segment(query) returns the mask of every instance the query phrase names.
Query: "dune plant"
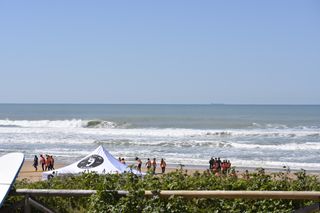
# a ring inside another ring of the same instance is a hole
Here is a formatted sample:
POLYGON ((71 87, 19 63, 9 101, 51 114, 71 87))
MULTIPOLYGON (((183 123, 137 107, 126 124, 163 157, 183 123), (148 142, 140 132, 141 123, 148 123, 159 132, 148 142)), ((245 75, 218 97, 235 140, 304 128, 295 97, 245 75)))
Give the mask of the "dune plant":
MULTIPOLYGON (((48 207, 60 212, 135 212, 139 213, 154 212, 289 212, 312 203, 312 201, 286 200, 258 200, 236 199, 186 199, 176 196, 172 196, 166 199, 158 196, 160 190, 261 190, 284 191, 320 191, 320 183, 317 176, 307 175, 303 170, 293 174, 286 172, 267 174, 261 169, 251 173, 247 177, 227 176, 217 177, 207 172, 196 172, 191 175, 187 175, 187 171, 178 168, 176 171, 162 175, 153 175, 148 173, 145 177, 141 178, 131 174, 115 175, 100 175, 93 173, 85 173, 80 176, 62 177, 57 177, 47 181, 33 182, 29 182, 26 180, 16 182, 15 187, 19 188, 42 189, 92 189, 97 190, 97 193, 89 197, 71 197, 67 198, 55 197, 41 197, 37 198, 40 202, 45 203, 48 207), (120 197, 114 192, 105 190, 125 190, 129 191, 129 195, 120 197), (144 196, 144 190, 150 190, 154 192, 154 196, 148 198, 144 196)), ((24 198, 11 196, 4 206, 8 206, 24 198)), ((22 208, 16 211, 22 211, 22 208)))

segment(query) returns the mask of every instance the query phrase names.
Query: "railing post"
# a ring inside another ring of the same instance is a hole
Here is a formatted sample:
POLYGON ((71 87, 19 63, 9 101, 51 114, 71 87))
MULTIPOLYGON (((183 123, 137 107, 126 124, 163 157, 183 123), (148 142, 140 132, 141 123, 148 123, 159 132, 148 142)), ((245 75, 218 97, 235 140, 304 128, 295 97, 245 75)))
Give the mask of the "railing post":
POLYGON ((27 213, 31 213, 31 207, 29 201, 29 197, 31 197, 27 194, 26 196, 25 194, 25 199, 24 212, 27 213))
POLYGON ((40 203, 36 201, 31 198, 29 198, 29 202, 30 206, 32 206, 37 209, 44 213, 54 213, 54 211, 53 211, 40 203))

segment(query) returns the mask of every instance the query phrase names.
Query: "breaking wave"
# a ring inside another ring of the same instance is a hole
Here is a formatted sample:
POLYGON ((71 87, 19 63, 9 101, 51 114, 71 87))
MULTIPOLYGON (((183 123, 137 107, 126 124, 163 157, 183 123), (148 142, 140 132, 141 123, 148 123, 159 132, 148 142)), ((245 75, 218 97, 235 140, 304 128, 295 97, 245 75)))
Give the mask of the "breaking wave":
POLYGON ((134 140, 112 139, 110 140, 98 140, 93 143, 95 143, 101 145, 105 145, 136 146, 141 146, 146 147, 144 146, 153 147, 179 147, 183 148, 200 147, 204 147, 217 148, 217 147, 221 148, 225 148, 232 147, 231 143, 220 141, 168 141, 163 140, 155 141, 143 141, 139 140, 139 141, 134 140))
POLYGON ((115 122, 110 121, 98 120, 84 120, 80 119, 64 120, 11 120, 8 119, 4 120, 0 120, 0 128, 2 127, 6 127, 8 128, 13 127, 18 128, 16 127, 25 128, 111 128, 109 129, 116 128, 125 128, 130 126, 131 125, 127 123, 123 123, 119 124, 115 122))
POLYGON ((80 119, 62 120, 0 120, 0 132, 5 133, 37 133, 56 132, 63 131, 64 133, 67 131, 73 134, 91 134, 102 135, 107 134, 111 136, 127 137, 152 138, 158 137, 161 138, 185 138, 194 139, 195 142, 200 138, 201 140, 216 141, 232 140, 232 139, 240 141, 245 140, 275 139, 294 140, 299 139, 306 141, 320 141, 320 129, 313 127, 278 129, 273 128, 267 129, 261 129, 257 128, 253 129, 223 129, 225 130, 215 129, 210 130, 198 129, 172 128, 134 128, 130 123, 122 122, 123 123, 103 120, 84 120, 80 119))

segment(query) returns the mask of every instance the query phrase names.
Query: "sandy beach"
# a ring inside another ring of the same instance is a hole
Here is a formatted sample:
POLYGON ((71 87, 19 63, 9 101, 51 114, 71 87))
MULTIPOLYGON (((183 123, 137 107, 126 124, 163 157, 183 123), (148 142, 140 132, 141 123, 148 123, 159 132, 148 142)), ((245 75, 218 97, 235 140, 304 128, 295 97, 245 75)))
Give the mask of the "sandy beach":
MULTIPOLYGON (((20 180, 24 179, 28 179, 28 181, 32 181, 32 182, 36 181, 40 181, 42 177, 42 172, 41 166, 38 166, 38 171, 35 171, 35 169, 32 164, 34 162, 31 160, 25 160, 25 161, 18 175, 17 179, 20 180)), ((206 170, 203 168, 183 168, 186 169, 188 172, 188 174, 191 174, 195 172, 196 171, 202 172, 206 170)), ((166 172, 170 172, 174 171, 179 168, 176 166, 169 166, 166 168, 166 172)), ((55 164, 55 169, 57 169, 66 166, 67 164, 60 162, 56 163, 55 164)), ((156 173, 161 173, 161 169, 159 167, 156 169, 156 173)), ((142 168, 142 172, 146 172, 146 168, 142 168)))
MULTIPOLYGON (((17 178, 18 180, 27 179, 30 181, 34 182, 35 181, 40 181, 42 176, 42 172, 41 166, 38 166, 38 171, 35 171, 35 169, 32 164, 33 164, 33 161, 31 160, 25 160, 23 165, 19 173, 17 178)), ((66 165, 62 163, 56 163, 55 165, 55 169, 61 168, 62 167, 66 165)))
MULTIPOLYGON (((40 166, 38 166, 38 171, 35 171, 34 167, 32 165, 32 160, 25 160, 24 164, 23 165, 17 178, 19 180, 26 179, 31 182, 40 181, 42 177, 42 172, 43 172, 40 166)), ((202 172, 206 171, 207 169, 203 167, 190 166, 186 166, 182 169, 187 170, 187 174, 191 175, 192 174, 197 171, 202 172)), ((253 168, 236 168, 237 174, 239 175, 243 174, 245 170, 249 170, 249 172, 253 172, 257 169, 253 168)), ((166 173, 174 171, 179 168, 177 165, 169 165, 166 169, 166 173)), ((67 165, 68 164, 66 164, 62 162, 59 162, 55 164, 55 169, 57 169, 67 165)), ((279 169, 265 169, 266 173, 280 172, 281 170, 279 169)), ((319 171, 307 171, 307 173, 311 175, 315 175, 319 176, 319 171)), ((156 171, 157 175, 161 173, 161 169, 158 167, 156 171)), ((146 168, 144 166, 141 171, 146 172, 146 168)), ((294 176, 293 175, 296 171, 292 170, 294 171, 291 171, 291 176, 294 176)))

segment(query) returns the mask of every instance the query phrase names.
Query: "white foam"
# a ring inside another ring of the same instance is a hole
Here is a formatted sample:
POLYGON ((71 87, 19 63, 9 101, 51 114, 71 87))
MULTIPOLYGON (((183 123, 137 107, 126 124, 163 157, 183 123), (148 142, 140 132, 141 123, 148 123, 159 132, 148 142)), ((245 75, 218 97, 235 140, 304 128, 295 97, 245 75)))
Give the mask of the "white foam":
POLYGON ((64 120, 11 120, 7 119, 5 120, 0 120, 0 126, 12 126, 28 128, 78 128, 82 127, 87 123, 80 119, 64 120))
POLYGON ((57 131, 90 134, 103 134, 129 136, 163 137, 195 137, 218 138, 245 137, 282 137, 286 138, 299 137, 320 137, 320 129, 315 127, 309 128, 306 127, 302 128, 273 128, 275 127, 264 129, 259 128, 251 129, 227 129, 223 130, 215 129, 207 130, 195 129, 173 128, 160 129, 154 128, 125 128, 130 124, 124 123, 123 125, 119 125, 112 121, 88 120, 75 119, 67 120, 11 120, 8 119, 4 120, 0 120, 0 132, 5 132, 12 133, 16 132, 25 133, 36 133, 57 131), (87 125, 90 123, 97 123, 94 125, 87 125), (87 128, 88 126, 94 128, 87 128), (21 129, 26 128, 28 129, 21 129))
POLYGON ((236 148, 243 149, 261 149, 280 150, 296 151, 301 150, 320 150, 320 143, 314 142, 308 142, 304 143, 296 143, 278 144, 273 145, 267 144, 269 145, 257 144, 251 144, 235 143, 231 143, 231 146, 236 148))
POLYGON ((316 168, 316 165, 308 163, 299 163, 303 156, 299 157, 301 150, 311 155, 305 161, 312 162, 317 161, 320 148, 320 131, 318 127, 290 128, 258 128, 258 123, 253 129, 211 129, 207 130, 201 129, 168 128, 164 129, 150 128, 126 128, 110 121, 93 121, 92 128, 88 128, 88 120, 70 119, 72 120, 40 120, 36 121, 18 120, 0 120, 0 143, 9 149, 13 147, 30 146, 25 151, 30 154, 37 152, 51 152, 52 154, 64 157, 76 157, 77 153, 82 154, 86 153, 88 144, 102 143, 111 149, 114 154, 124 156, 155 157, 159 158, 164 157, 171 163, 180 164, 203 165, 207 165, 207 158, 210 152, 222 154, 226 154, 234 157, 233 164, 237 166, 278 167, 287 164, 293 168, 305 167, 316 168), (238 153, 243 151, 249 155, 255 151, 263 153, 267 153, 269 157, 276 153, 276 156, 280 156, 287 151, 291 151, 297 163, 287 162, 283 163, 274 159, 266 161, 242 161, 236 158, 243 156, 238 153), (62 147, 66 147, 66 150, 52 150, 52 148, 62 147), (78 147, 79 151, 73 151, 74 147, 78 147), (42 147, 51 147, 47 150, 42 147), (48 144, 48 146, 43 146, 43 144, 48 144))
POLYGON ((165 129, 145 128, 134 129, 114 128, 83 128, 84 124, 87 125, 88 121, 78 120, 52 121, 40 120, 42 121, 20 121, 0 120, 0 125, 4 125, 0 129, 0 142, 18 143, 22 142, 27 143, 58 143, 88 143, 96 141, 100 141, 107 143, 127 143, 127 145, 149 145, 185 147, 231 147, 243 149, 256 149, 295 150, 305 150, 320 149, 320 134, 319 130, 311 129, 303 130, 289 129, 283 130, 256 130, 204 130, 192 129, 170 128, 165 129), (256 140, 260 141, 264 138, 270 138, 275 141, 279 138, 286 140, 285 143, 273 144, 258 144, 252 143, 256 140), (296 140, 302 141, 298 143, 291 143, 296 140), (310 139, 308 143, 306 138, 302 137, 306 137, 310 139), (3 127, 7 125, 11 125, 11 127, 3 127), (12 127, 13 124, 18 127, 12 127), (242 141, 250 141, 245 143, 242 141))
POLYGON ((8 119, 4 120, 0 120, 0 127, 8 127, 15 128, 13 127, 32 128, 83 128, 87 127, 96 128, 115 128, 119 125, 111 121, 93 120, 92 120, 70 119, 72 120, 11 120, 8 119), (90 123, 95 125, 88 126, 90 123))

